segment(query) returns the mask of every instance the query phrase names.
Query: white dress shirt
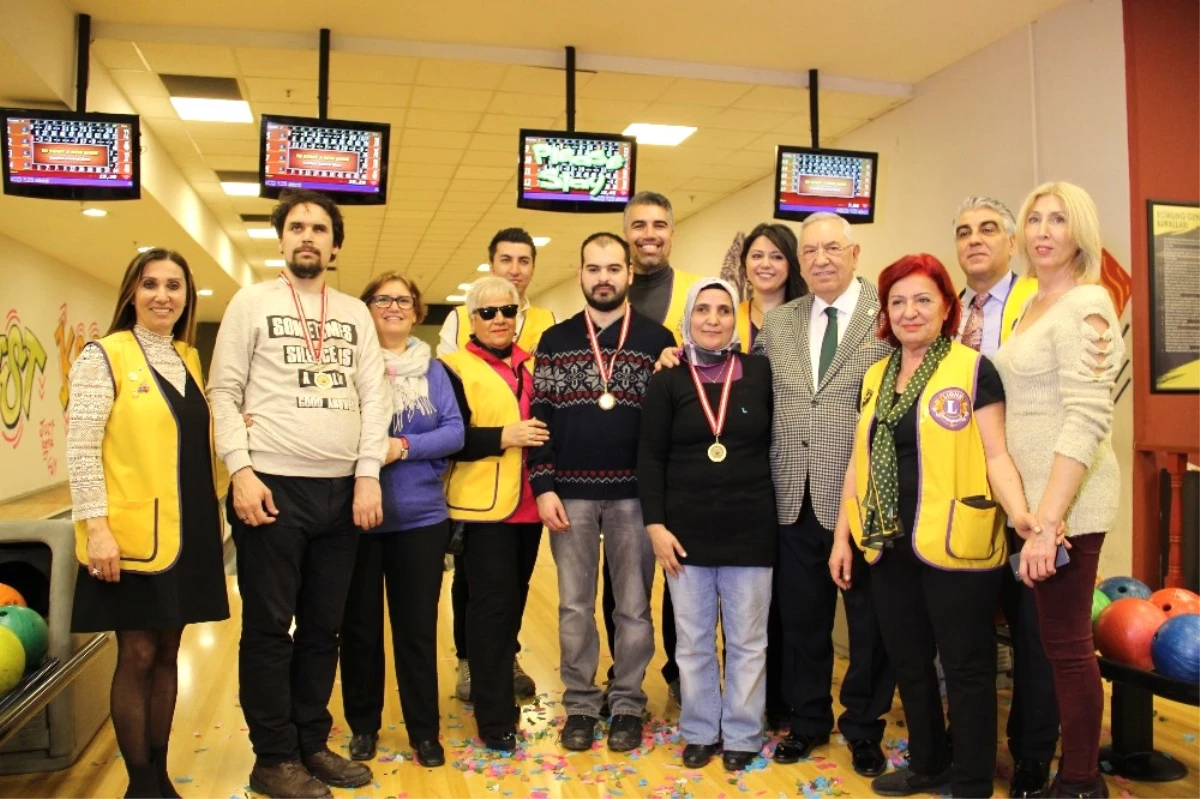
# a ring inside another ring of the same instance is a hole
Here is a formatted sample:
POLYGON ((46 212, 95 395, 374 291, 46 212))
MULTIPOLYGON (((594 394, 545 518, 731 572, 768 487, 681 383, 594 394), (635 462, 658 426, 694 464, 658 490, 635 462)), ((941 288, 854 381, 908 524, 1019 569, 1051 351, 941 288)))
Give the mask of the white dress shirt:
POLYGON ((814 388, 818 382, 820 352, 823 339, 828 323, 828 317, 825 312, 828 307, 834 307, 837 312, 837 333, 839 346, 861 295, 861 284, 858 278, 854 278, 846 291, 831 304, 815 296, 811 312, 809 329, 811 368, 814 388))

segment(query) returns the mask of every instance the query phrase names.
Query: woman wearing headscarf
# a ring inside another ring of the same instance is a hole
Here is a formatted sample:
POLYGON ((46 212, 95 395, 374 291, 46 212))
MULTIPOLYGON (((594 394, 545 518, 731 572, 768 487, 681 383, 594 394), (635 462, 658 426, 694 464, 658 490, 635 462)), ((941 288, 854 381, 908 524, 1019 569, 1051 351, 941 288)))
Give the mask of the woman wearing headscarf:
POLYGON ((416 761, 427 768, 445 765, 444 749, 440 743, 436 638, 444 559, 450 528, 442 480, 450 455, 462 449, 464 434, 462 417, 445 366, 432 359, 429 345, 412 335, 412 328, 425 317, 425 307, 416 284, 393 271, 372 278, 360 296, 369 308, 381 345, 394 411, 389 433, 389 452, 380 475, 384 522, 359 536, 356 559, 341 632, 340 664, 344 713, 353 733, 348 750, 352 760, 374 759, 384 704, 385 654, 383 611, 385 581, 395 669, 403 718, 416 761))
POLYGON ((704 277, 689 290, 684 313, 684 365, 660 371, 651 380, 644 400, 638 464, 638 481, 645 524, 653 542, 656 558, 668 575, 678 636, 676 655, 681 674, 681 731, 688 742, 683 754, 684 765, 695 769, 707 764, 723 740, 725 769, 743 770, 760 750, 765 699, 767 627, 776 549, 777 523, 769 460, 772 391, 767 359, 741 353, 735 322, 739 295, 727 281, 704 277), (725 685, 723 697, 715 638, 719 614, 725 639, 725 685))

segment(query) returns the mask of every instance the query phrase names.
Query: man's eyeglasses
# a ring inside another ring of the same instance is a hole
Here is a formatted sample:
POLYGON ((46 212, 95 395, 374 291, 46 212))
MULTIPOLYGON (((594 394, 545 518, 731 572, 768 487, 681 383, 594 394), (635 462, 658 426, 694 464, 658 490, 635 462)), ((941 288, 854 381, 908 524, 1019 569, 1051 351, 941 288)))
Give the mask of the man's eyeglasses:
POLYGON ((850 249, 851 247, 835 242, 819 246, 807 246, 801 249, 801 258, 809 260, 816 258, 818 253, 822 251, 830 258, 837 259, 850 249))
POLYGON ((372 306, 379 309, 387 309, 394 303, 401 309, 407 310, 414 308, 414 299, 410 296, 400 296, 376 295, 370 298, 369 303, 372 306))
POLYGON ((482 320, 487 321, 493 320, 498 312, 502 314, 505 319, 512 319, 516 317, 518 312, 518 305, 514 304, 509 304, 502 306, 487 306, 478 308, 475 312, 482 320))

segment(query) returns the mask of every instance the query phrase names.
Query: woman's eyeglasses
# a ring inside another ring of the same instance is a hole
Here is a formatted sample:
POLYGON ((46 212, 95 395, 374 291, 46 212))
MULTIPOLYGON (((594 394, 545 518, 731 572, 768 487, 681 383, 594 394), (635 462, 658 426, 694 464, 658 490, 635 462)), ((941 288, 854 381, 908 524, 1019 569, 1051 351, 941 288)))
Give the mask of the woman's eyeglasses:
POLYGON ((400 296, 376 295, 370 298, 369 303, 372 306, 379 309, 387 309, 394 303, 401 309, 412 309, 414 306, 414 299, 410 296, 400 296))
POLYGON ((518 305, 514 304, 509 304, 502 306, 486 306, 478 308, 475 312, 482 320, 487 321, 493 320, 498 312, 502 314, 504 318, 509 319, 515 318, 518 312, 518 305))

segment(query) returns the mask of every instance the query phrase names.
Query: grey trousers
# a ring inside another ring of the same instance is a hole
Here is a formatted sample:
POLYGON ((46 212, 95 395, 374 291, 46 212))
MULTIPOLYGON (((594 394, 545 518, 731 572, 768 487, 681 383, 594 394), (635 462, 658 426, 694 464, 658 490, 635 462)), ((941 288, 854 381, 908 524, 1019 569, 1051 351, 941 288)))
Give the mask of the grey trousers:
POLYGON ((560 674, 565 687, 563 700, 567 715, 576 714, 598 717, 604 694, 595 681, 599 658, 599 637, 596 622, 596 604, 601 532, 612 578, 616 606, 613 616, 616 629, 614 660, 615 675, 609 690, 609 704, 613 714, 641 715, 647 701, 641 684, 655 648, 649 600, 656 565, 651 542, 644 526, 638 499, 607 501, 563 500, 572 529, 565 533, 550 533, 551 550, 557 567, 559 595, 560 674))

